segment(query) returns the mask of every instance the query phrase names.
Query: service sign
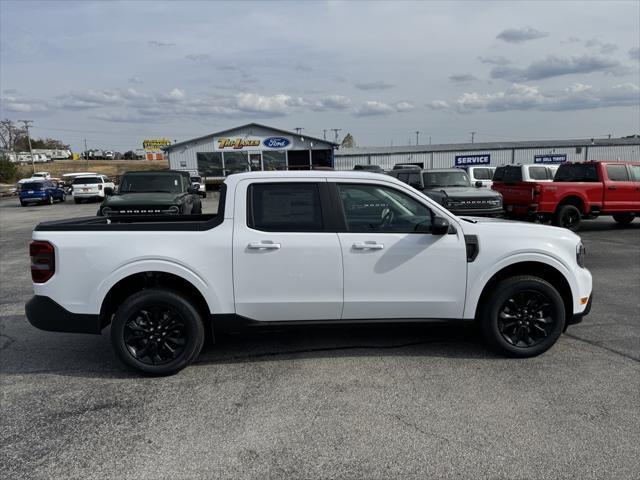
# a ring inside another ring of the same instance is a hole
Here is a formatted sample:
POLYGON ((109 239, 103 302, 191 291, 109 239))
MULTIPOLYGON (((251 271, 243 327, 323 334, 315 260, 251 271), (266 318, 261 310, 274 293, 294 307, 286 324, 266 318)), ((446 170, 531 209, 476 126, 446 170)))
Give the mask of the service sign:
POLYGON ((486 165, 490 164, 491 160, 490 154, 481 154, 477 155, 465 155, 455 156, 455 166, 467 166, 482 165, 486 165))
POLYGON ((534 163, 539 164, 556 164, 563 163, 567 161, 567 154, 546 154, 542 155, 534 155, 534 163))
POLYGON ((167 138, 161 138, 157 139, 147 139, 143 140, 143 146, 144 150, 149 151, 159 151, 161 148, 169 146, 172 144, 171 140, 167 138))
POLYGON ((291 148, 292 144, 292 140, 288 137, 276 136, 264 137, 248 136, 246 137, 224 137, 214 138, 214 151, 221 151, 274 150, 283 150, 291 148))

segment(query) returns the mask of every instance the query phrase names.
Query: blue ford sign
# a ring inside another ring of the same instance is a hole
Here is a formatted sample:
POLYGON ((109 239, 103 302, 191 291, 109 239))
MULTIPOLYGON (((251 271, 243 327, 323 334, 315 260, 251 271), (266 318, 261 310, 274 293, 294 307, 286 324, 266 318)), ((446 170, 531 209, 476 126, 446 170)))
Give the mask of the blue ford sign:
POLYGON ((263 140, 263 145, 268 148, 279 149, 284 149, 290 145, 290 140, 284 137, 268 137, 263 140))
POLYGON ((481 154, 477 155, 467 155, 455 156, 455 166, 464 166, 483 165, 490 164, 490 154, 481 154))
POLYGON ((552 164, 563 163, 567 161, 567 154, 546 154, 542 155, 534 155, 534 163, 539 164, 552 164))

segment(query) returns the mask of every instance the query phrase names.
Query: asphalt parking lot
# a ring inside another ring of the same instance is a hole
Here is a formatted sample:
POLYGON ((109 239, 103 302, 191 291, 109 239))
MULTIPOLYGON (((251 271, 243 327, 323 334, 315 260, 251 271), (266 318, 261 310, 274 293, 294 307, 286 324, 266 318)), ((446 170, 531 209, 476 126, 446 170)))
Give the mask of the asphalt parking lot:
MULTIPOLYGON (((609 217, 587 222, 580 233, 587 248, 587 265, 593 273, 595 300, 592 311, 582 324, 571 327, 554 348, 540 357, 522 360, 500 358, 487 350, 473 329, 431 326, 356 328, 311 328, 222 337, 216 345, 206 347, 196 364, 170 378, 140 378, 120 365, 111 350, 106 331, 100 336, 40 332, 29 324, 23 314, 24 302, 32 295, 27 247, 34 225, 44 220, 96 214, 97 204, 59 204, 21 208, 16 198, 0 200, 0 477, 5 478, 338 478, 637 479, 640 473, 640 219, 627 228, 617 228, 609 217)), ((204 212, 214 211, 216 198, 206 199, 204 212)))

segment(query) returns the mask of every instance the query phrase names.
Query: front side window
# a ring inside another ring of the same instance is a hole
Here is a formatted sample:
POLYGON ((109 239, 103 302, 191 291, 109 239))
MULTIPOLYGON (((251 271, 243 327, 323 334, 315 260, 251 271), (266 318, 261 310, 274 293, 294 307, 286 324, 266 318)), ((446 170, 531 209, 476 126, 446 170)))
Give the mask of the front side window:
POLYGON ((428 231, 432 222, 432 211, 411 197, 395 189, 379 185, 363 184, 339 184, 338 189, 347 227, 347 231, 357 233, 367 233, 371 232, 384 233, 411 233, 428 231))
POLYGON ((323 223, 319 189, 317 183, 298 183, 291 182, 274 184, 266 183, 251 184, 248 191, 248 226, 257 230, 283 232, 310 232, 323 231, 323 223))
POLYGON ((474 176, 476 180, 491 180, 493 176, 493 171, 489 168, 477 168, 473 170, 473 176, 474 176))
POLYGON ((450 187, 466 187, 470 186, 470 181, 466 172, 461 170, 459 171, 444 171, 438 172, 434 171, 430 172, 424 172, 423 176, 425 188, 450 187))
POLYGON ((630 165, 631 172, 632 178, 635 182, 640 182, 640 165, 630 165))
POLYGON ((626 167, 626 165, 622 164, 617 165, 613 164, 608 164, 610 165, 606 165, 607 175, 611 181, 629 181, 628 174, 626 167))

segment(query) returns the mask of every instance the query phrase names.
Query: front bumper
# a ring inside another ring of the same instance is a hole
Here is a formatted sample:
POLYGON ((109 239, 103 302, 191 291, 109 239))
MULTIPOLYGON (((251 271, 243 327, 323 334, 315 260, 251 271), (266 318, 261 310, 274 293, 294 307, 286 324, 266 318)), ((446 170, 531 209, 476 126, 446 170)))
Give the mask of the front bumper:
POLYGON ((571 318, 567 319, 565 327, 565 331, 568 326, 571 325, 577 324, 582 322, 583 318, 589 314, 592 306, 593 294, 592 292, 589 296, 589 299, 586 308, 581 312, 573 315, 571 318))
POLYGON ((35 295, 25 304, 25 311, 28 321, 36 328, 47 331, 75 333, 80 333, 101 334, 100 315, 78 314, 70 312, 50 298, 46 296, 35 295))

